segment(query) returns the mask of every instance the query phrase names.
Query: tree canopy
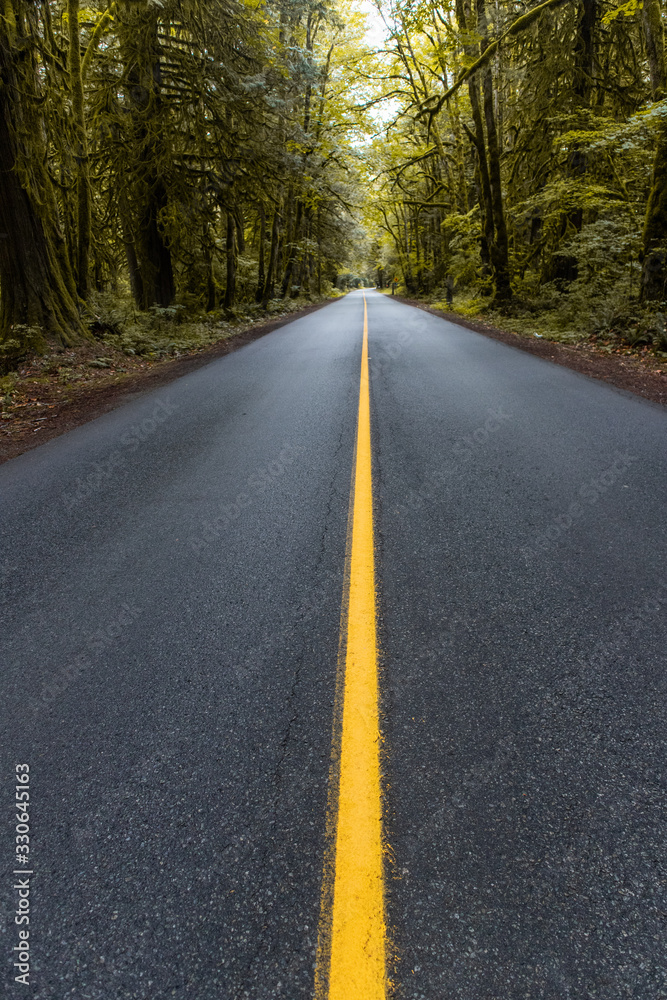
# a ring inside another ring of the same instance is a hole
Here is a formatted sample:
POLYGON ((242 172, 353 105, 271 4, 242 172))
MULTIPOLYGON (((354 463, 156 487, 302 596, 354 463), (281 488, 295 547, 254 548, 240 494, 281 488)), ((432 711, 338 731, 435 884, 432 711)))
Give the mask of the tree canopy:
POLYGON ((501 308, 520 302, 568 302, 573 318, 581 314, 582 300, 605 323, 634 300, 658 309, 667 297, 667 116, 662 4, 653 0, 622 3, 611 0, 545 0, 535 3, 476 0, 376 2, 387 24, 386 48, 373 81, 375 106, 384 106, 391 112, 375 140, 373 194, 367 205, 367 226, 373 234, 374 262, 381 275, 399 274, 410 294, 451 294, 452 289, 472 289, 501 308))

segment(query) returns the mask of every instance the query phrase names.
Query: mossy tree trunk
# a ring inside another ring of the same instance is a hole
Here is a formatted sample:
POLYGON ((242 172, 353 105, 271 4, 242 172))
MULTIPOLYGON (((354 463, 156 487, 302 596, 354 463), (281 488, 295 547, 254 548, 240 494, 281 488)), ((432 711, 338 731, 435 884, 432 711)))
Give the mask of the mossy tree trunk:
POLYGON ((33 7, 18 0, 4 0, 0 10, 0 342, 9 353, 19 354, 28 348, 41 347, 49 337, 62 345, 74 345, 87 337, 79 314, 74 282, 64 239, 59 229, 59 217, 51 179, 45 168, 44 138, 47 134, 47 123, 43 120, 35 53, 38 36, 37 15, 33 7))
MULTIPOLYGON (((489 247, 495 287, 495 301, 502 303, 512 298, 509 261, 509 248, 502 187, 501 154, 494 104, 493 78, 490 59, 482 69, 482 87, 484 120, 486 128, 489 196, 490 200, 489 208, 493 221, 493 240, 489 247)), ((480 51, 482 56, 489 45, 487 29, 487 17, 485 0, 477 0, 477 15, 478 29, 482 37, 480 51)))
MULTIPOLYGON (((468 85, 474 129, 469 135, 476 149, 478 179, 481 198, 482 219, 481 256, 484 268, 490 262, 495 288, 495 299, 503 303, 511 297, 508 238, 504 211, 499 141, 495 116, 492 72, 490 62, 482 68, 482 95, 475 75, 469 78, 468 85)), ((457 19, 460 26, 467 34, 474 22, 471 0, 457 0, 457 19)), ((486 10, 484 0, 477 0, 476 13, 477 29, 482 36, 481 51, 482 56, 489 44, 486 32, 486 10)), ((474 45, 468 42, 464 46, 466 57, 470 59, 479 54, 474 45)))
MULTIPOLYGON (((480 246, 480 253, 484 275, 490 276, 491 249, 494 238, 494 228, 491 189, 478 81, 475 76, 470 76, 468 83, 468 89, 474 128, 474 132, 467 131, 477 153, 475 169, 479 192, 478 196, 482 217, 482 228, 480 246)), ((457 0, 456 9, 459 28, 467 34, 472 21, 471 0, 457 0)), ((467 41, 464 45, 464 52, 468 59, 474 58, 476 54, 475 46, 467 41)))
POLYGON ((301 233, 301 228, 303 213, 303 203, 299 199, 296 206, 296 212, 294 226, 285 269, 281 290, 281 298, 286 298, 290 292, 291 281, 298 253, 298 243, 301 233))
POLYGON ((257 302, 261 302, 263 297, 265 281, 266 281, 265 266, 266 219, 265 208, 263 202, 259 202, 259 248, 258 273, 256 295, 255 297, 257 302))
POLYGON ((574 90, 578 103, 583 107, 590 107, 595 82, 595 62, 596 56, 595 45, 597 26, 600 12, 599 5, 599 0, 579 0, 578 7, 578 20, 577 31, 574 48, 574 90))
POLYGON ((226 309, 230 309, 234 306, 236 298, 236 278, 237 256, 236 229, 234 218, 231 210, 227 210, 226 241, 226 284, 224 300, 224 305, 226 309))
POLYGON ((140 3, 124 3, 120 35, 128 96, 131 109, 131 143, 134 153, 134 161, 128 165, 129 201, 135 218, 134 237, 134 251, 141 280, 134 286, 142 292, 137 304, 145 309, 153 305, 168 307, 175 298, 175 285, 170 248, 164 233, 164 218, 168 205, 168 195, 164 175, 164 159, 166 154, 161 140, 161 67, 157 9, 140 0, 140 3))
POLYGON ((646 212, 643 236, 643 256, 641 286, 641 301, 665 301, 667 297, 667 127, 662 124, 655 156, 651 188, 646 212))
MULTIPOLYGON (((654 161, 651 188, 646 212, 643 236, 643 256, 641 282, 641 301, 664 301, 667 297, 667 126, 661 124, 654 161)), ((650 73, 652 96, 656 101, 665 97, 666 81, 664 38, 661 3, 657 0, 645 0, 643 11, 643 26, 650 73)))
POLYGON ((490 63, 483 71, 484 112, 487 132, 488 154, 488 167, 494 230, 494 239, 490 249, 495 287, 495 300, 502 303, 512 298, 509 261, 509 246, 503 199, 500 153, 494 107, 493 84, 490 63))
POLYGON ((89 283, 89 267, 91 232, 91 205, 89 159, 85 116, 79 20, 80 0, 68 0, 69 44, 69 63, 76 169, 77 204, 76 249, 76 277, 78 294, 83 300, 87 299, 89 283))
POLYGON ((279 194, 278 202, 275 207, 272 224, 271 242, 266 279, 262 301, 263 308, 266 308, 270 299, 274 296, 276 275, 278 265, 282 224, 282 198, 279 194))

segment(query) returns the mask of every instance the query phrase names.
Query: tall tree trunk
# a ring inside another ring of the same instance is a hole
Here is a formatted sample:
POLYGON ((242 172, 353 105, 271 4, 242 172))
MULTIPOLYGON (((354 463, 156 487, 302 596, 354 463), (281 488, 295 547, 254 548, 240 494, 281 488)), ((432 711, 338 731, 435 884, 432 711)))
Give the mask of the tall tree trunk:
MULTIPOLYGON (((494 240, 494 226, 491 188, 485 138, 478 83, 476 76, 471 76, 468 82, 469 95, 475 133, 468 132, 477 153, 477 164, 480 195, 480 205, 482 216, 482 232, 480 244, 480 252, 484 274, 491 260, 491 250, 494 240)), ((472 24, 472 13, 470 0, 457 0, 456 5, 458 25, 465 33, 469 32, 472 24)), ((463 48, 467 58, 475 58, 477 54, 473 45, 466 43, 463 48)))
POLYGON ((213 264, 212 259, 210 256, 207 262, 207 299, 206 312, 212 312, 216 307, 216 290, 213 272, 213 264))
POLYGON ((297 202, 295 220, 293 234, 290 246, 281 289, 281 296, 283 299, 287 297, 294 268, 298 252, 298 242, 300 234, 301 224, 303 213, 303 203, 300 198, 297 202))
POLYGON ((263 307, 266 308, 269 300, 273 297, 275 285, 275 277, 277 269, 280 238, 281 220, 281 205, 279 200, 274 212, 272 225, 271 244, 269 258, 269 262, 262 300, 263 307))
POLYGON ((76 166, 77 204, 76 248, 76 275, 78 295, 84 300, 88 297, 91 227, 91 204, 88 148, 84 107, 84 100, 79 22, 79 0, 68 0, 69 46, 69 64, 76 166))
POLYGON ((264 288, 266 279, 265 270, 265 251, 266 229, 266 218, 264 204, 260 202, 259 207, 259 220, 260 224, 259 231, 259 254, 258 271, 257 288, 255 298, 257 302, 261 302, 264 292, 264 288))
POLYGON ((163 217, 168 204, 168 196, 160 166, 163 152, 160 139, 161 85, 160 48, 157 10, 144 0, 132 3, 127 0, 123 5, 124 15, 119 33, 131 114, 132 143, 136 159, 129 167, 126 180, 129 188, 129 200, 138 221, 135 231, 135 250, 141 278, 142 299, 137 303, 143 308, 158 305, 164 307, 172 303, 176 293, 170 249, 163 232, 163 217))
POLYGON ((144 294, 143 309, 154 305, 166 307, 172 303, 175 295, 175 285, 170 251, 163 234, 160 218, 168 203, 166 188, 155 172, 150 176, 153 184, 149 187, 139 228, 140 265, 144 294))
MULTIPOLYGON (((645 218, 643 237, 643 256, 640 294, 642 301, 664 301, 667 297, 667 124, 661 123, 659 131, 653 169, 651 188, 645 218)), ((660 0, 645 0, 643 12, 643 22, 650 73, 653 100, 662 100, 667 86, 667 74, 665 64, 664 35, 660 0)))
POLYGON ((595 35, 599 13, 599 0, 578 0, 578 26, 574 49, 575 65, 574 92, 580 104, 585 107, 590 107, 595 77, 595 35))
POLYGON ((236 230, 235 221, 231 210, 227 210, 226 247, 226 284, 224 300, 224 305, 226 309, 232 309, 235 303, 236 291, 236 230))
POLYGON ((238 206, 234 211, 233 215, 236 229, 236 245, 239 253, 244 254, 246 249, 244 225, 244 220, 242 211, 238 206))
MULTIPOLYGON (((508 237, 504 210, 500 154, 494 105, 494 98, 491 62, 489 61, 482 71, 483 77, 483 99, 488 149, 488 167, 491 195, 491 205, 494 227, 494 238, 491 250, 491 260, 494 274, 495 290, 495 300, 501 302, 509 300, 512 296, 510 278, 508 237)), ((486 34, 486 13, 484 0, 477 0, 479 23, 483 32, 482 53, 489 43, 486 34)))
MULTIPOLYGON (((596 62, 596 52, 595 45, 599 5, 598 0, 577 0, 577 26, 573 51, 574 57, 573 90, 575 108, 581 110, 590 108, 594 89, 596 62)), ((577 257, 563 253, 556 253, 551 259, 547 272, 549 279, 569 283, 577 279, 579 272, 577 257)), ((569 176, 582 179, 588 169, 588 155, 579 142, 573 142, 567 163, 569 176)), ((580 232, 584 222, 583 208, 579 207, 562 216, 561 238, 572 232, 580 232)))
POLYGON ((214 278, 213 255, 213 241, 210 234, 209 221, 204 222, 202 237, 202 249, 206 270, 206 312, 212 312, 216 307, 216 287, 214 278))
POLYGON ((317 294, 320 298, 322 294, 322 260, 321 237, 321 214, 320 207, 318 204, 316 222, 318 254, 317 255, 317 294))
POLYGON ((419 213, 416 209, 411 220, 414 233, 415 249, 415 257, 416 285, 418 292, 422 293, 424 291, 423 278, 423 273, 420 242, 420 234, 419 213))
POLYGON ((135 302, 140 306, 143 302, 144 296, 142 278, 137 258, 135 242, 126 190, 121 188, 118 201, 119 213, 122 235, 129 275, 130 287, 135 302))
POLYGON ((650 77, 653 101, 663 99, 665 88, 665 58, 661 0, 644 0, 642 12, 642 20, 650 77))
POLYGON ((33 57, 34 38, 21 36, 10 4, 5 0, 6 14, 0 18, 0 341, 6 356, 19 355, 27 349, 43 346, 46 337, 52 337, 61 344, 72 345, 86 338, 77 307, 75 286, 65 242, 59 230, 57 206, 49 175, 44 167, 45 151, 40 147, 48 130, 41 116, 41 101, 33 57), (19 128, 31 137, 30 158, 22 155, 16 133, 19 128))

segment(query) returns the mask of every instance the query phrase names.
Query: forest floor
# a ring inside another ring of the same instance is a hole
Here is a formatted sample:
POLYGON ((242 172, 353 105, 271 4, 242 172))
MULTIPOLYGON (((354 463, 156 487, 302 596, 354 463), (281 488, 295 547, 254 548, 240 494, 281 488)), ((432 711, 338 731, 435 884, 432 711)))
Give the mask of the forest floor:
POLYGON ((297 319, 321 308, 334 299, 327 299, 253 322, 241 322, 234 328, 225 323, 223 336, 209 343, 171 356, 154 358, 129 354, 113 344, 112 339, 88 342, 75 348, 54 350, 28 359, 14 372, 0 378, 0 464, 107 412, 140 394, 165 384, 241 347, 297 319))
POLYGON ((620 389, 632 392, 656 403, 667 405, 667 358, 645 346, 635 348, 620 345, 611 338, 589 339, 577 344, 564 344, 544 336, 530 335, 501 328, 479 317, 462 316, 458 313, 445 311, 419 299, 396 296, 398 301, 424 310, 469 329, 597 379, 604 381, 620 389))

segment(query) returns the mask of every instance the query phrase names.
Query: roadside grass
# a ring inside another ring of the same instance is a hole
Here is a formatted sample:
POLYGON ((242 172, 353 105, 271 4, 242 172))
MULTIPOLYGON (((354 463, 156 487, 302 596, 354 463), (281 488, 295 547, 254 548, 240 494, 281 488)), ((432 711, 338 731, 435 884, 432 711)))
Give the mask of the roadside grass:
POLYGON ((266 308, 254 303, 246 303, 231 310, 218 309, 211 312, 192 312, 180 304, 164 308, 156 306, 145 312, 138 310, 129 296, 122 298, 102 294, 93 295, 88 305, 90 331, 102 346, 121 351, 125 355, 156 359, 168 356, 179 356, 211 345, 268 320, 280 318, 302 310, 305 306, 337 297, 337 292, 325 295, 270 300, 266 308))

